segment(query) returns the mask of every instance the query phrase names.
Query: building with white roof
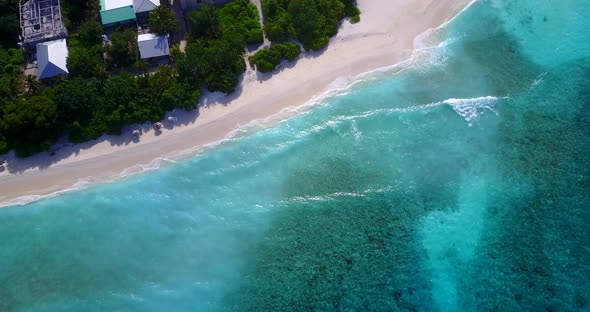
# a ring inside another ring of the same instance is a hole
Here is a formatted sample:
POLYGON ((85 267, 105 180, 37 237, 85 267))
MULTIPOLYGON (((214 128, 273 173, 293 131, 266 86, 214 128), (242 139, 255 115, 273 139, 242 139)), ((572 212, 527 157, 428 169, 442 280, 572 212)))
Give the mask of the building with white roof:
POLYGON ((53 77, 60 74, 69 74, 66 65, 66 60, 68 56, 68 49, 66 43, 66 39, 57 39, 59 40, 49 41, 37 44, 37 53, 38 73, 39 79, 43 79, 53 77))
POLYGON ((145 34, 138 34, 138 45, 141 59, 143 59, 169 55, 170 53, 168 40, 168 36, 159 36, 155 34, 151 33, 145 34))
POLYGON ((160 6, 160 0, 133 0, 133 2, 136 15, 137 14, 151 11, 155 9, 159 6, 160 6))

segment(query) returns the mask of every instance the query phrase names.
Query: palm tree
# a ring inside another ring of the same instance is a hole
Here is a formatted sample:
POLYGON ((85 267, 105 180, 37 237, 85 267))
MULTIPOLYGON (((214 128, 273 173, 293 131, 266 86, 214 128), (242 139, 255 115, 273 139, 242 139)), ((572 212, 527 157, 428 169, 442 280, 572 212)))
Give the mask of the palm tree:
POLYGON ((147 71, 149 67, 149 63, 144 59, 139 59, 134 63, 134 67, 142 72, 143 76, 145 76, 147 75, 147 71))
POLYGON ((149 23, 150 31, 161 35, 175 33, 180 30, 180 26, 174 11, 171 8, 161 5, 154 10, 149 13, 149 23))
POLYGON ((37 80, 35 76, 29 74, 29 75, 26 76, 25 81, 27 91, 27 95, 31 96, 39 94, 41 89, 41 85, 39 81, 37 80))

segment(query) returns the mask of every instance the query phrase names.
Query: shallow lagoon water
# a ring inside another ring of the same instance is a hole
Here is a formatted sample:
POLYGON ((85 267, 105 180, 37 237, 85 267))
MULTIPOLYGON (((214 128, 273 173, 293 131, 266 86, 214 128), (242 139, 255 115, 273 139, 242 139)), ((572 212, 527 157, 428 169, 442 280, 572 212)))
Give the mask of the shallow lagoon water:
POLYGON ((273 127, 255 131, 230 140, 191 159, 158 170, 25 205, 0 209, 0 311, 273 311, 412 310, 423 311, 590 310, 590 224, 590 171, 590 18, 590 4, 586 1, 488 1, 478 1, 445 27, 431 34, 432 47, 415 52, 415 62, 403 71, 374 73, 318 106, 273 127))

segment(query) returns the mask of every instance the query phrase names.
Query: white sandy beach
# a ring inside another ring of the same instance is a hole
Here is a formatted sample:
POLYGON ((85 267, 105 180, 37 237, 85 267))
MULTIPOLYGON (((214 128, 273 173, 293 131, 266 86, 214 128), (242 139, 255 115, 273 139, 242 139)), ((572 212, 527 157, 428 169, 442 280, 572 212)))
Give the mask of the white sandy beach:
POLYGON ((275 115, 285 108, 302 105, 314 97, 334 87, 336 82, 339 86, 347 85, 359 74, 398 63, 411 55, 414 38, 425 31, 439 26, 460 12, 471 1, 467 0, 357 0, 361 11, 361 23, 352 25, 345 21, 338 34, 323 53, 304 53, 296 64, 288 64, 272 76, 261 76, 254 72, 248 72, 239 90, 227 97, 215 94, 203 97, 199 116, 195 118, 195 112, 174 113, 180 120, 172 129, 165 129, 157 136, 149 126, 132 126, 120 137, 106 136, 96 141, 73 146, 65 146, 53 151, 53 156, 48 152, 25 159, 8 156, 8 169, 0 173, 0 201, 4 205, 30 201, 42 196, 70 188, 84 181, 105 181, 118 177, 124 172, 135 171, 159 158, 170 157, 222 139, 236 129, 255 121, 275 115), (132 141, 131 130, 143 128, 144 132, 137 143, 132 141))

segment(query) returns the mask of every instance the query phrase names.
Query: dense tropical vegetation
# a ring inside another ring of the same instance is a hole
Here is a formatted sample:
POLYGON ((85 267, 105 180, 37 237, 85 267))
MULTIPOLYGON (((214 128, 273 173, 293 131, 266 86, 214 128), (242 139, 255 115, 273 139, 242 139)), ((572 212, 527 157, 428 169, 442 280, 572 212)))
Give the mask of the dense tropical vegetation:
POLYGON ((295 39, 301 42, 305 50, 319 50, 323 48, 328 44, 330 37, 334 36, 338 31, 338 26, 342 19, 348 16, 352 22, 358 22, 360 18, 360 13, 353 0, 262 0, 262 6, 265 19, 264 31, 271 42, 283 42, 290 38, 295 39))
POLYGON ((197 10, 189 13, 187 17, 191 27, 191 39, 186 49, 185 53, 175 56, 177 69, 181 80, 186 83, 194 86, 202 83, 206 85, 209 91, 220 91, 226 93, 233 93, 239 82, 239 78, 245 70, 244 54, 246 45, 263 43, 263 36, 257 9, 253 4, 246 0, 234 0, 220 9, 210 5, 203 6, 197 10))
POLYGON ((126 27, 117 27, 110 37, 108 43, 104 46, 104 50, 107 56, 106 61, 110 69, 124 68, 131 66, 134 62, 138 60, 139 56, 137 37, 137 30, 126 27))
MULTIPOLYGON (((12 149, 20 156, 27 156, 50 148, 60 136, 67 134, 70 142, 81 142, 100 137, 103 133, 120 134, 124 125, 161 120, 166 112, 175 108, 196 109, 202 86, 211 91, 231 93, 235 90, 246 67, 245 58, 246 47, 263 43, 263 31, 256 6, 246 0, 235 0, 218 9, 214 6, 206 5, 187 14, 189 29, 188 45, 182 52, 178 44, 171 46, 171 65, 161 66, 148 73, 149 62, 139 59, 136 30, 132 27, 116 26, 105 43, 103 36, 105 30, 100 22, 98 0, 62 0, 62 10, 69 35, 68 39, 69 53, 67 60, 68 76, 59 76, 44 82, 44 87, 32 76, 25 77, 22 70, 26 57, 16 45, 18 30, 18 0, 0 0, 0 155, 12 149)), ((302 52, 297 44, 285 41, 290 38, 299 40, 306 49, 320 49, 337 31, 337 25, 345 16, 358 17, 358 10, 350 0, 263 0, 263 9, 266 15, 265 33, 275 44, 250 57, 250 63, 262 72, 272 71, 284 59, 292 61, 302 52)), ((173 11, 164 5, 149 15, 150 26, 158 33, 176 32, 179 26, 173 11)))
POLYGON ((167 6, 161 5, 154 10, 149 13, 149 25, 150 31, 161 35, 177 33, 180 29, 180 25, 175 15, 175 12, 171 8, 167 6))
MULTIPOLYGON (((116 27, 108 43, 103 44, 104 29, 99 21, 97 6, 93 1, 66 0, 62 3, 64 10, 64 19, 69 26, 70 35, 68 39, 69 53, 67 61, 69 77, 58 77, 46 82, 45 89, 32 77, 23 77, 21 69, 26 59, 20 49, 0 49, 0 155, 13 148, 18 156, 27 156, 49 148, 66 132, 71 142, 80 142, 97 138, 104 133, 118 134, 126 124, 161 120, 166 112, 175 108, 196 109, 200 92, 199 85, 188 85, 181 80, 175 66, 161 66, 148 75, 134 76, 125 72, 149 65, 138 59, 137 34, 132 28, 116 27)), ((17 12, 13 12, 18 20, 17 12)))
POLYGON ((19 0, 0 0, 0 46, 13 48, 17 46, 18 36, 20 31, 19 20, 18 13, 19 15, 19 0))
POLYGON ((120 134, 122 127, 128 124, 161 120, 166 112, 174 108, 183 108, 188 110, 196 108, 199 96, 199 90, 180 82, 176 71, 173 67, 165 65, 160 67, 150 75, 133 76, 125 72, 102 79, 97 78, 91 79, 77 78, 61 80, 52 87, 48 87, 37 93, 26 93, 11 100, 5 97, 2 103, 0 127, 0 152, 4 153, 10 147, 21 157, 49 149, 64 132, 69 133, 70 142, 80 142, 97 138, 104 133, 120 134))
POLYGON ((251 56, 249 60, 252 66, 255 66, 257 70, 264 73, 273 71, 280 62, 284 59, 291 61, 295 60, 299 56, 301 52, 300 48, 297 44, 289 42, 273 45, 269 48, 259 50, 255 55, 251 56))
POLYGON ((89 78, 96 77, 105 71, 105 64, 103 58, 102 35, 103 31, 102 26, 99 22, 90 20, 82 24, 78 31, 70 36, 68 40, 69 50, 69 55, 66 61, 66 65, 71 77, 78 77, 89 78))
POLYGON ((22 86, 23 75, 20 68, 25 62, 25 57, 20 49, 6 49, 0 48, 0 99, 13 99, 23 91, 22 86))
POLYGON ((25 81, 20 68, 25 63, 25 57, 20 49, 4 49, 0 47, 0 154, 7 152, 9 148, 8 140, 6 136, 4 121, 6 103, 10 101, 16 100, 19 95, 24 93, 25 87, 25 81))

